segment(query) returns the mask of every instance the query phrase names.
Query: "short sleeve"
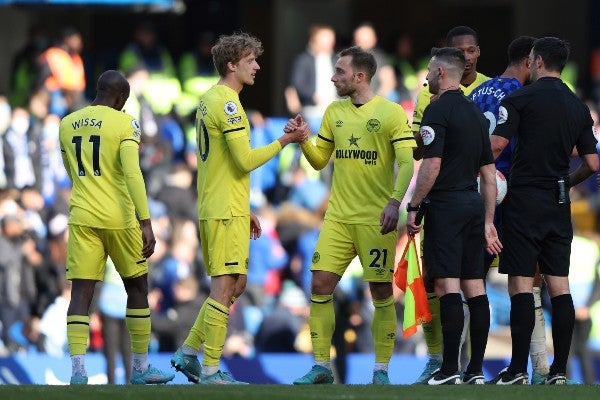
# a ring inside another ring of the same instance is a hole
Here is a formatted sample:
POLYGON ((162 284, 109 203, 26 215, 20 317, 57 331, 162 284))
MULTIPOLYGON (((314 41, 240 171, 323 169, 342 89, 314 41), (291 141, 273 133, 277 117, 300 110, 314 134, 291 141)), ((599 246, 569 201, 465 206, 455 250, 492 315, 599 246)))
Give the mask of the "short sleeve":
POLYGON ((126 124, 121 136, 121 142, 128 140, 132 140, 139 144, 141 140, 141 128, 139 123, 137 119, 130 117, 126 124))
POLYGON ((419 133, 423 141, 424 147, 423 158, 442 157, 443 153, 446 129, 447 129, 447 123, 446 119, 439 109, 439 107, 429 105, 425 110, 419 133))
POLYGON ((497 124, 492 134, 503 137, 509 140, 517 133, 520 121, 520 116, 518 111, 510 101, 503 100, 500 105, 498 111, 498 117, 497 124))

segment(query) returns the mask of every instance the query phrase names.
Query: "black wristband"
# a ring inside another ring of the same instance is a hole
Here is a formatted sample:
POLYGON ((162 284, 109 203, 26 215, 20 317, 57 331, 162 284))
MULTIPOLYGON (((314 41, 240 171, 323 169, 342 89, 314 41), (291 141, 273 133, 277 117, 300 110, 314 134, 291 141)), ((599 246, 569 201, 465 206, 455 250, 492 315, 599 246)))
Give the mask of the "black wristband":
POLYGON ((408 202, 406 208, 406 209, 408 212, 412 212, 419 211, 420 207, 420 204, 416 206, 411 206, 410 202, 408 202))

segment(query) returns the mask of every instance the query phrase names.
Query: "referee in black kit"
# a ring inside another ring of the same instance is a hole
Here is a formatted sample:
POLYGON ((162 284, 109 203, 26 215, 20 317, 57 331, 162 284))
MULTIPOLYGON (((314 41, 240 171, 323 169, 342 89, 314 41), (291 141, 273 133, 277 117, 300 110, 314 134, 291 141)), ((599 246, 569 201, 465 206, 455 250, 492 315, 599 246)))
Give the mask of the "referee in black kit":
POLYGON ((476 105, 464 96, 459 87, 465 64, 465 58, 461 50, 454 48, 433 49, 427 77, 431 93, 439 96, 425 110, 420 130, 424 145, 424 157, 418 173, 414 194, 407 208, 409 212, 407 223, 409 233, 416 234, 422 226, 415 223, 415 216, 426 196, 429 202, 425 211, 423 254, 427 278, 434 280, 436 294, 440 300, 440 309, 443 338, 443 360, 441 368, 434 372, 424 383, 429 385, 460 384, 461 380, 458 364, 460 340, 464 322, 463 304, 460 293, 462 289, 470 311, 470 331, 472 356, 463 378, 464 383, 483 384, 482 364, 486 346, 490 322, 489 305, 484 283, 484 248, 497 255, 501 248, 493 222, 496 192, 495 168, 490 145, 487 121, 476 105), (481 175, 482 197, 477 191, 477 172, 481 175))
POLYGON ((569 289, 568 275, 573 232, 570 209, 569 188, 581 182, 599 168, 599 163, 589 110, 559 78, 569 56, 569 46, 565 41, 552 37, 536 39, 529 57, 532 84, 514 92, 503 100, 500 107, 498 124, 491 137, 493 154, 497 157, 513 136, 517 138, 510 177, 508 195, 504 202, 503 229, 504 250, 500 262, 500 272, 508 275, 508 288, 511 301, 510 319, 512 343, 512 357, 509 366, 501 371, 490 383, 499 384, 528 384, 527 361, 531 336, 534 325, 534 301, 532 293, 533 278, 537 261, 547 284, 552 306, 552 329, 554 349, 554 360, 544 384, 566 384, 566 367, 574 324, 574 308, 569 289), (574 146, 583 161, 579 168, 569 175, 569 160, 574 146))

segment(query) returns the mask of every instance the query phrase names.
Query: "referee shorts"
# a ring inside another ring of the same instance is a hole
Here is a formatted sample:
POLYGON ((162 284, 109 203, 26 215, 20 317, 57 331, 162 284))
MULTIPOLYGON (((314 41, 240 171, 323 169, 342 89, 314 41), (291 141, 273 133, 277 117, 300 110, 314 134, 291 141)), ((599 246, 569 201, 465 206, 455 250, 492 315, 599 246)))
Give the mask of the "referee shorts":
POLYGON ((570 203, 557 204, 556 188, 511 187, 504 202, 504 212, 502 221, 503 229, 503 248, 500 263, 499 272, 513 276, 535 277, 536 263, 540 264, 540 273, 556 276, 568 276, 573 232, 571 218, 570 203))
POLYGON ((438 192, 429 196, 430 202, 427 207, 424 219, 424 228, 423 255, 427 279, 444 278, 479 279, 485 278, 484 259, 485 232, 484 227, 484 208, 482 199, 477 191, 458 191, 456 192, 438 192))

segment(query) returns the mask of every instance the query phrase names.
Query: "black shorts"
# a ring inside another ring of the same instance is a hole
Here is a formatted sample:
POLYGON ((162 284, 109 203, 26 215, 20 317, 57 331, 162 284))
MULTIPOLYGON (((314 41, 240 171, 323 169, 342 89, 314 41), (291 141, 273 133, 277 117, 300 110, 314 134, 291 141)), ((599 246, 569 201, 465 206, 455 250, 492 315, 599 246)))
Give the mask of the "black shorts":
POLYGON ((536 263, 539 263, 541 273, 557 276, 568 276, 569 271, 571 244, 573 236, 570 207, 569 202, 560 206, 557 202, 556 189, 546 189, 527 187, 511 187, 504 202, 504 210, 502 223, 503 233, 503 249, 501 254, 499 272, 513 276, 533 277, 536 269, 536 263))
POLYGON ((485 275, 484 262, 484 207, 480 194, 475 191, 452 192, 434 193, 429 196, 430 201, 424 219, 424 262, 428 279, 443 278, 483 279, 485 275))

